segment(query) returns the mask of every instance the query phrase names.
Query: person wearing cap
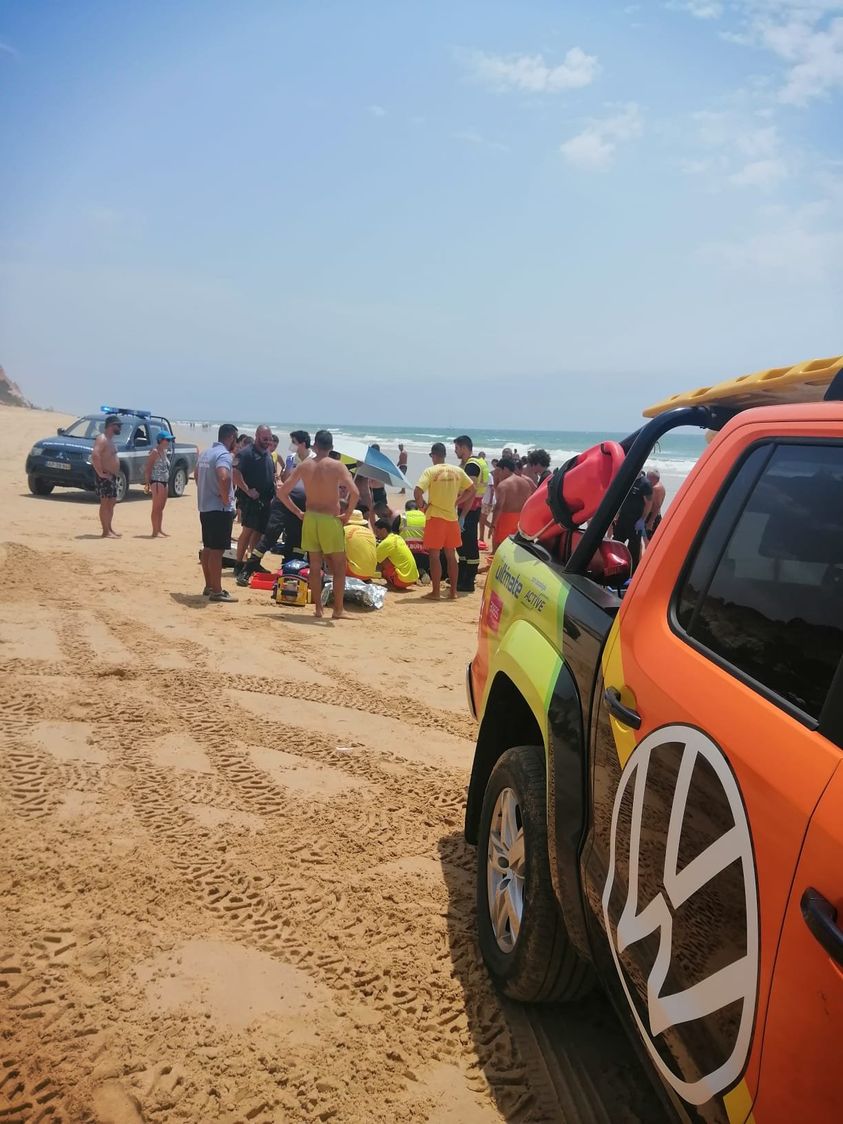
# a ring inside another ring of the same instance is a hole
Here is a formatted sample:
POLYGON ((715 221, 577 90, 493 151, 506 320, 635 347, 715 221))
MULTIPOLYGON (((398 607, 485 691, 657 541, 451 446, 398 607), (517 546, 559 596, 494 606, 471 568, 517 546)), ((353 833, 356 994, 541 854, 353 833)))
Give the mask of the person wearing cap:
POLYGON ((163 511, 167 501, 171 468, 171 455, 169 442, 174 439, 171 433, 161 430, 158 434, 155 447, 150 451, 145 464, 145 489, 152 497, 152 537, 168 537, 162 528, 163 511))
POLYGON ((121 537, 113 528, 112 524, 115 505, 117 501, 117 478, 120 468, 115 439, 121 433, 122 425, 120 416, 114 412, 106 416, 103 427, 103 432, 98 435, 94 443, 91 458, 95 481, 95 492, 99 500, 99 514, 102 530, 102 538, 117 538, 121 537))

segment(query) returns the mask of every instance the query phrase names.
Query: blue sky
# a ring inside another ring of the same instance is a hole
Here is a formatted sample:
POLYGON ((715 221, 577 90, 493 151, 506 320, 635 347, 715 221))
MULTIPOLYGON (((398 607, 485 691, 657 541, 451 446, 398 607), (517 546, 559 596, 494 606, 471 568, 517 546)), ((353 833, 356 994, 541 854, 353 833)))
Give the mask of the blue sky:
POLYGON ((651 400, 698 383, 843 350, 843 4, 824 0, 671 0, 625 4, 528 0, 344 2, 6 2, 0 2, 0 363, 38 403, 79 411, 117 397, 179 417, 318 416, 352 423, 626 427, 651 400))

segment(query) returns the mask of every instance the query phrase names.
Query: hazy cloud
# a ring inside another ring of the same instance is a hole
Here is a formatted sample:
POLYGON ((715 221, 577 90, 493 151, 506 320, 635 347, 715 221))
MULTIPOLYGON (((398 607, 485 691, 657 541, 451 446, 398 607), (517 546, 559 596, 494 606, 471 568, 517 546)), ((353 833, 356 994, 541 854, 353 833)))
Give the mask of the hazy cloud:
POLYGON ((728 3, 711 0, 670 0, 668 7, 686 12, 699 19, 731 18, 736 25, 720 31, 721 38, 734 44, 766 50, 784 64, 783 84, 779 87, 777 98, 781 103, 802 106, 843 86, 843 2, 839 0, 732 0, 728 3))
POLYGON ((489 139, 477 132, 472 130, 458 130, 451 134, 452 139, 469 145, 491 149, 496 151, 505 152, 509 152, 509 147, 501 142, 489 139))
POLYGON ((718 190, 724 187, 753 188, 768 191, 774 188, 788 176, 793 154, 788 158, 777 127, 773 124, 759 124, 757 114, 735 111, 705 111, 693 113, 691 138, 697 149, 678 164, 684 173, 707 178, 711 187, 718 190))
POLYGON ((368 112, 373 116, 381 118, 387 115, 387 110, 383 107, 377 104, 368 105, 368 112))
POLYGON ((671 10, 683 11, 700 20, 713 20, 718 19, 723 15, 724 5, 716 0, 671 0, 665 6, 671 10))
POLYGON ((776 185, 787 176, 787 167, 784 161, 780 159, 769 159, 750 162, 729 177, 730 182, 734 185, 740 187, 753 187, 763 189, 768 189, 776 185))
POLYGON ((826 199, 796 208, 766 207, 758 212, 756 230, 740 238, 713 242, 703 245, 698 252, 698 257, 705 262, 740 272, 768 275, 774 273, 788 278, 795 284, 824 284, 843 275, 843 226, 836 220, 837 210, 830 207, 830 201, 826 199))
POLYGON ((472 79, 499 92, 519 91, 536 94, 555 93, 587 86, 593 82, 600 69, 596 56, 590 55, 577 46, 567 51, 563 61, 555 66, 547 63, 542 55, 512 55, 506 56, 475 52, 468 55, 466 60, 469 74, 472 79))
POLYGON ((567 161, 572 165, 583 170, 606 170, 612 163, 618 145, 638 137, 643 130, 643 120, 637 103, 628 103, 615 114, 600 120, 592 120, 583 131, 561 144, 560 150, 567 161))

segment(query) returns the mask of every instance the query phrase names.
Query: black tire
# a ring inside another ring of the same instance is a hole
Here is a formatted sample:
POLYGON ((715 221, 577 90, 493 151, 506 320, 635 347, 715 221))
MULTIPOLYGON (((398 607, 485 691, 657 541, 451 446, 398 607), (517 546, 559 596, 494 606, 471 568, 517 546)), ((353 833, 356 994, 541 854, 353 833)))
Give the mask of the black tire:
POLYGON ((42 478, 29 473, 27 480, 29 489, 32 494, 38 496, 46 496, 51 494, 54 489, 55 485, 46 481, 42 478))
POLYGON ((120 469, 116 477, 116 485, 117 491, 116 502, 120 503, 125 500, 129 490, 129 483, 127 474, 124 469, 120 469))
POLYGON ((170 497, 180 498, 184 495, 187 485, 187 472, 186 467, 182 464, 177 464, 169 482, 168 493, 170 497))
POLYGON ((592 970, 570 941, 552 887, 548 855, 545 758, 542 747, 523 746, 510 749, 498 760, 485 791, 478 837, 476 894, 478 935, 481 952, 492 977, 504 993, 514 999, 529 1003, 569 1001, 579 998, 589 990, 593 982, 592 970), (489 906, 488 865, 489 838, 498 797, 506 789, 512 790, 517 801, 520 825, 524 834, 523 908, 520 927, 512 948, 506 951, 497 941, 489 906))

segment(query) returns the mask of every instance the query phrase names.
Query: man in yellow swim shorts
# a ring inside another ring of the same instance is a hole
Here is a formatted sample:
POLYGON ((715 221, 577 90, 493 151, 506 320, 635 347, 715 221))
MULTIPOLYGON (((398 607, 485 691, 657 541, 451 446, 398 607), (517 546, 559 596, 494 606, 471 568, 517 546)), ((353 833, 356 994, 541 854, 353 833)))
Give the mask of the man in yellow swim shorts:
POLYGON ((333 619, 342 619, 346 569, 344 526, 359 499, 359 492, 349 471, 341 461, 332 459, 333 440, 331 432, 320 430, 314 437, 315 456, 300 463, 286 480, 277 487, 278 499, 302 521, 302 549, 308 552, 310 572, 310 589, 316 617, 324 616, 321 601, 323 559, 327 559, 333 582, 333 619), (304 486, 308 509, 304 513, 289 495, 298 481, 304 486), (346 491, 348 508, 340 515, 340 488, 346 491))

